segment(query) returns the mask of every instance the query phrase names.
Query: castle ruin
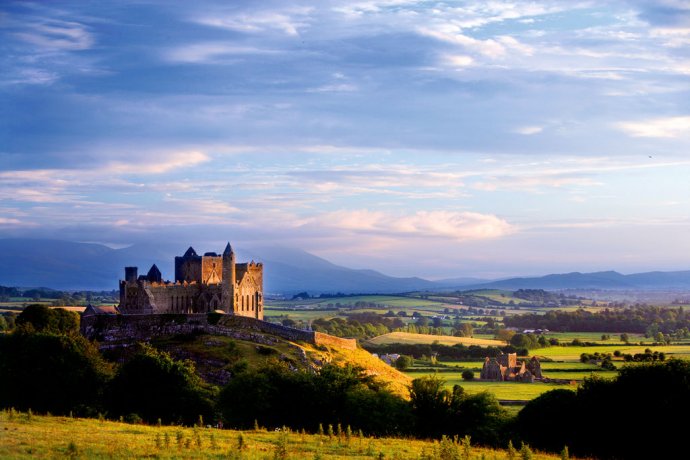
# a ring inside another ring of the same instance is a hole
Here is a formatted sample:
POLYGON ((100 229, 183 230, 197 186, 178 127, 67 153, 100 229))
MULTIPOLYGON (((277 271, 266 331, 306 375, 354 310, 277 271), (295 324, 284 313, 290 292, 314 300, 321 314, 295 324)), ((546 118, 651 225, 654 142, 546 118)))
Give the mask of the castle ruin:
POLYGON ((163 281, 161 273, 155 264, 151 268, 146 275, 138 275, 138 267, 125 267, 125 279, 120 281, 120 299, 119 312, 123 314, 205 313, 217 310, 230 314, 263 320, 263 264, 253 262, 237 264, 232 246, 228 243, 222 255, 209 252, 200 257, 191 246, 183 256, 175 257, 175 282, 163 281))
POLYGON ((533 382, 537 379, 542 379, 542 375, 540 362, 536 357, 532 357, 529 361, 517 361, 517 357, 516 353, 503 354, 502 353, 495 358, 486 358, 480 374, 481 380, 506 381, 533 382))

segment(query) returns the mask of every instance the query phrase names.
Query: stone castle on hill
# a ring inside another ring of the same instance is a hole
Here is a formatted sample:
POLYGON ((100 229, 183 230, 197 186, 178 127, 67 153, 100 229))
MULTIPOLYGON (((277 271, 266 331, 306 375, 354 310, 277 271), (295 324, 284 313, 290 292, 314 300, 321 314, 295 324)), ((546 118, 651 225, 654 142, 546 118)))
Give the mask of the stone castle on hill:
POLYGON ((155 264, 151 268, 146 275, 138 275, 138 267, 125 267, 125 279, 120 281, 120 299, 119 312, 123 314, 204 313, 220 310, 226 313, 263 320, 263 264, 253 262, 237 264, 232 248, 228 242, 222 256, 209 251, 200 257, 191 246, 183 256, 175 257, 175 282, 163 281, 161 273, 155 264))

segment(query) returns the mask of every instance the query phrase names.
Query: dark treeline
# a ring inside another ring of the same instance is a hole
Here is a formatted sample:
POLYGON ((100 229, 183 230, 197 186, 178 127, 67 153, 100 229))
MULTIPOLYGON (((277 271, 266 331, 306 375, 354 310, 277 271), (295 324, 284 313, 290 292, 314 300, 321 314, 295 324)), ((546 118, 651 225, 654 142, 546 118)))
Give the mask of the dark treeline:
POLYGON ((523 348, 517 348, 512 346, 498 347, 483 347, 476 345, 471 345, 467 346, 463 344, 447 345, 434 343, 430 344, 385 344, 377 345, 366 343, 363 346, 367 351, 381 355, 395 353, 414 357, 418 359, 424 357, 436 356, 438 360, 442 361, 446 360, 451 361, 470 359, 483 359, 486 357, 493 357, 497 356, 501 353, 517 353, 521 356, 526 356, 529 352, 523 348))
POLYGON ((681 415, 690 405, 690 361, 674 359, 661 363, 630 366, 622 368, 618 377, 612 380, 590 378, 575 392, 567 390, 552 390, 531 401, 518 414, 515 425, 517 436, 529 441, 530 445, 555 452, 567 444, 571 453, 585 457, 610 458, 675 458, 685 450, 686 429, 681 415))
POLYGON ((528 314, 505 317, 503 322, 509 327, 543 329, 566 332, 570 331, 585 332, 623 332, 646 333, 650 327, 656 325, 657 330, 666 334, 670 334, 690 328, 690 317, 682 307, 673 308, 642 305, 623 309, 606 309, 595 313, 580 309, 571 312, 559 311, 550 311, 545 314, 528 314))
POLYGON ((317 372, 298 371, 278 359, 259 369, 237 366, 229 383, 223 389, 207 384, 197 374, 191 362, 174 360, 166 353, 141 344, 125 363, 117 364, 104 360, 92 343, 75 333, 72 321, 52 316, 55 311, 34 307, 29 315, 19 318, 14 333, 0 335, 0 407, 45 412, 123 419, 133 422, 191 424, 223 420, 227 427, 247 428, 257 423, 268 428, 284 426, 316 432, 348 427, 372 435, 408 436, 437 439, 444 435, 471 436, 473 443, 498 447, 524 442, 541 449, 559 452, 566 445, 575 455, 602 458, 671 458, 685 450, 684 425, 678 419, 690 405, 690 362, 675 360, 624 367, 614 380, 589 379, 575 392, 567 390, 550 391, 527 404, 516 417, 510 417, 489 392, 469 396, 459 385, 448 389, 443 380, 435 376, 417 379, 412 382, 409 401, 393 393, 360 368, 326 365, 317 372))
POLYGON ((514 297, 525 300, 530 302, 530 304, 520 304, 524 306, 530 305, 546 305, 561 306, 576 305, 581 302, 584 298, 573 296, 567 296, 562 293, 557 293, 546 291, 542 289, 520 289, 512 293, 514 297))
POLYGON ((24 289, 13 287, 0 286, 0 301, 6 302, 13 298, 25 299, 28 301, 38 301, 42 299, 56 299, 51 303, 56 306, 73 305, 79 305, 94 301, 103 301, 110 302, 115 300, 118 296, 117 291, 61 291, 48 288, 36 288, 24 289))

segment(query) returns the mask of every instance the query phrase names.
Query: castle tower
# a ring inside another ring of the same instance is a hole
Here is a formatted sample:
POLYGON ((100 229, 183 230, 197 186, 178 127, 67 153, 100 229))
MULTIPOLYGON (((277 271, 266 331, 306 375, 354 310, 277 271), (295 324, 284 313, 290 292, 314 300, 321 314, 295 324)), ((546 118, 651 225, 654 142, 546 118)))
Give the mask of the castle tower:
POLYGON ((236 310, 235 291, 236 281, 236 265, 235 254, 229 242, 228 242, 222 256, 222 299, 223 309, 228 313, 234 313, 236 310))

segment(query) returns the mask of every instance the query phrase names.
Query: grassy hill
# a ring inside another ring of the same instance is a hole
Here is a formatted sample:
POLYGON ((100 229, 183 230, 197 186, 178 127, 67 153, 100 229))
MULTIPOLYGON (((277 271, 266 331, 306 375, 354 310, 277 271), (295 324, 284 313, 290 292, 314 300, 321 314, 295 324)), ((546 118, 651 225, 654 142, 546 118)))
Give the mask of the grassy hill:
MULTIPOLYGON (((438 442, 388 438, 370 438, 354 434, 348 438, 344 433, 340 436, 317 435, 259 430, 245 431, 223 430, 212 428, 189 428, 174 426, 152 426, 86 419, 32 415, 3 411, 0 415, 0 425, 3 429, 0 439, 0 458, 50 459, 55 458, 110 459, 153 458, 219 459, 224 458, 249 460, 270 459, 344 459, 349 458, 442 459, 441 450, 438 442), (243 448, 239 450, 240 438, 243 448)), ((471 447, 469 458, 476 459, 484 458, 499 459, 509 458, 506 451, 471 447)), ((532 457, 536 460, 559 458, 552 455, 537 454, 532 457)), ((455 449, 459 455, 463 447, 446 443, 443 447, 455 449)))
POLYGON ((292 342, 272 335, 256 333, 256 341, 242 340, 221 336, 210 335, 180 336, 172 336, 160 338, 153 341, 152 345, 169 353, 178 359, 190 359, 194 361, 198 372, 203 378, 211 383, 221 385, 227 382, 233 367, 237 365, 245 365, 251 368, 258 368, 273 360, 282 361, 297 369, 318 369, 324 364, 332 362, 341 366, 350 365, 362 367, 370 375, 376 376, 378 380, 387 383, 391 390, 405 398, 409 397, 408 388, 411 381, 410 377, 389 366, 363 349, 349 350, 333 347, 318 347, 302 342, 292 342))

